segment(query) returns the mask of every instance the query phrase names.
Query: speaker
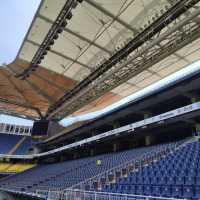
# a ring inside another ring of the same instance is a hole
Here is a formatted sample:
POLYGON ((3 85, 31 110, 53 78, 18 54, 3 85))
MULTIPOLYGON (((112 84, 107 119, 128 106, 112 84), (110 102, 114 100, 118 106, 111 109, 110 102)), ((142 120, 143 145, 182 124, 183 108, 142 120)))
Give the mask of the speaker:
POLYGON ((49 120, 38 120, 40 121, 35 121, 33 125, 32 132, 32 137, 35 138, 39 138, 48 136, 48 130, 50 122, 49 120))

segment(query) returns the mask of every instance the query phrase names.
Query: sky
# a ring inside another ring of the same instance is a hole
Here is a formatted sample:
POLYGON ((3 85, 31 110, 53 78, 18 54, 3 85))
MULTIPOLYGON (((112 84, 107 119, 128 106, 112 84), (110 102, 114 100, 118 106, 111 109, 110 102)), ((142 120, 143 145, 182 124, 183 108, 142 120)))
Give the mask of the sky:
POLYGON ((0 66, 3 64, 8 64, 12 62, 15 58, 18 52, 26 34, 31 24, 33 18, 37 10, 41 0, 1 0, 0 11, 0 62, 0 66))
POLYGON ((26 125, 31 126, 33 125, 33 121, 20 118, 10 116, 2 114, 0 114, 0 123, 5 123, 19 125, 26 125))

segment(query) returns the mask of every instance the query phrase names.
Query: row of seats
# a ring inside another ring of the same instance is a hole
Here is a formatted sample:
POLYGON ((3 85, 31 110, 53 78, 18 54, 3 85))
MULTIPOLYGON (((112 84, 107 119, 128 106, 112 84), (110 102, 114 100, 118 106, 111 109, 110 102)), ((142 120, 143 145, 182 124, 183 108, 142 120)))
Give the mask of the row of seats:
POLYGON ((161 145, 152 146, 146 147, 133 149, 116 153, 110 153, 102 155, 75 160, 67 161, 60 163, 41 165, 35 167, 22 173, 20 173, 8 178, 2 182, 0 182, 0 186, 3 188, 19 190, 23 190, 31 192, 35 192, 38 189, 46 190, 53 189, 64 189, 81 182, 87 179, 95 176, 107 170, 130 160, 143 157, 147 154, 151 155, 152 153, 157 152, 166 147, 171 148, 176 144, 163 144, 161 145), (97 160, 102 160, 100 165, 97 164, 97 160))
POLYGON ((138 184, 137 185, 131 184, 126 184, 128 185, 120 184, 110 184, 112 185, 105 186, 105 187, 103 190, 104 192, 119 193, 134 194, 139 195, 156 196, 161 197, 159 196, 166 197, 185 198, 199 198, 200 196, 200 186, 190 186, 182 185, 178 186, 174 185, 160 185, 144 184, 146 185, 138 184))
POLYGON ((141 195, 160 196, 168 197, 185 198, 190 198, 188 199, 196 198, 200 198, 200 141, 189 143, 172 154, 170 154, 154 163, 142 167, 137 170, 130 172, 127 177, 120 178, 117 182, 109 185, 104 186, 102 190, 106 192, 128 193, 141 195))

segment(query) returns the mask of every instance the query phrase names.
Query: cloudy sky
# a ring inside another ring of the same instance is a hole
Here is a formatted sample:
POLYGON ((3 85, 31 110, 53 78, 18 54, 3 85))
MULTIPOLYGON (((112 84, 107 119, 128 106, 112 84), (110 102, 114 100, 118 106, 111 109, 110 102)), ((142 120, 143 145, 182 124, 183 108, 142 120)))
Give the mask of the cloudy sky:
POLYGON ((1 0, 0 11, 0 64, 1 65, 4 63, 8 64, 12 62, 15 58, 24 38, 26 34, 34 16, 39 5, 41 0, 1 0))

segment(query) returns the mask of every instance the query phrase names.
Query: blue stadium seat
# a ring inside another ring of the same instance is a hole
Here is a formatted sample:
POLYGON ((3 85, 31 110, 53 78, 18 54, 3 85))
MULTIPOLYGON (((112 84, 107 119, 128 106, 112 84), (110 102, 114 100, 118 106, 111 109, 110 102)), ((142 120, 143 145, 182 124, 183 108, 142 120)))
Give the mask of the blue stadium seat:
POLYGON ((185 185, 192 186, 190 185, 195 185, 195 177, 192 177, 188 176, 190 177, 185 177, 185 185))
POLYGON ((186 198, 190 198, 194 197, 194 190, 192 186, 183 186, 183 197, 186 198))
POLYGON ((199 199, 200 197, 200 186, 195 186, 194 189, 195 197, 199 199))
POLYGON ((162 196, 171 197, 172 195, 172 191, 171 186, 169 186, 165 185, 167 186, 162 186, 161 188, 161 192, 162 196))
POLYGON ((152 186, 150 185, 144 185, 144 186, 143 190, 145 195, 149 195, 152 194, 152 186))
POLYGON ((141 195, 144 193, 143 185, 137 185, 136 189, 137 187, 136 191, 136 194, 141 195))
POLYGON ((152 186, 152 194, 156 196, 161 196, 162 191, 161 193, 161 187, 159 186, 152 186))
POLYGON ((184 178, 180 176, 179 177, 175 177, 175 184, 178 185, 184 185, 184 178))
POLYGON ((182 187, 180 186, 173 186, 172 189, 172 196, 175 197, 179 198, 182 197, 182 187))

